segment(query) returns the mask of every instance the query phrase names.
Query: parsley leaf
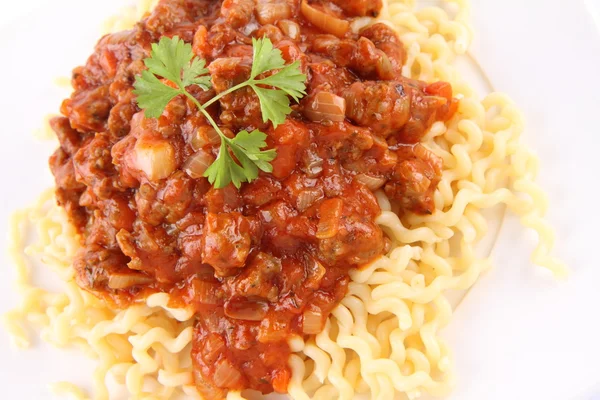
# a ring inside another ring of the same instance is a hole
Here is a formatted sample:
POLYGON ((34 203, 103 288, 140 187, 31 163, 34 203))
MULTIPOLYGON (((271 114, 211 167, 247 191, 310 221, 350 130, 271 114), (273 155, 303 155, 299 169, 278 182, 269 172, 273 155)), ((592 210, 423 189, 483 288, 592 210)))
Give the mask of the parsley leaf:
POLYGON ((263 120, 263 122, 271 121, 274 127, 276 127, 284 122, 286 117, 292 110, 289 104, 289 99, 285 92, 278 90, 261 88, 252 86, 259 99, 260 103, 263 120))
POLYGON ((189 64, 193 57, 192 46, 186 43, 177 36, 171 39, 167 37, 162 37, 158 44, 152 44, 151 57, 144 60, 146 67, 154 74, 167 79, 174 83, 180 88, 182 85, 181 74, 184 67, 189 64))
POLYGON ((194 58, 191 63, 185 64, 183 68, 182 79, 183 83, 182 86, 185 87, 195 84, 201 87, 205 90, 209 90, 211 87, 211 79, 209 73, 209 71, 206 67, 206 62, 202 59, 194 58))
POLYGON ((136 96, 139 107, 145 110, 145 117, 154 118, 160 117, 168 103, 176 96, 184 93, 187 86, 194 84, 206 90, 211 88, 210 76, 205 61, 194 57, 191 45, 185 42, 176 36, 171 39, 166 37, 161 38, 158 44, 152 44, 151 57, 145 59, 144 63, 148 69, 136 78, 133 92, 136 96), (174 88, 161 81, 158 77, 166 79, 173 83, 178 88, 174 88))
POLYGON ((275 150, 260 150, 266 146, 265 140, 268 135, 258 130, 249 133, 245 130, 238 133, 235 138, 222 141, 219 154, 216 161, 207 169, 205 175, 216 188, 222 188, 231 182, 239 189, 242 182, 249 182, 257 178, 260 170, 270 173, 273 169, 270 163, 276 156, 275 150), (229 152, 229 148, 233 154, 240 164, 237 164, 229 152))
POLYGON ((160 117, 168 103, 176 96, 181 93, 180 91, 164 84, 153 74, 150 71, 146 70, 136 79, 134 93, 137 97, 137 102, 140 108, 145 109, 145 116, 149 118, 155 118, 160 117))
POLYGON ((241 148, 246 156, 261 170, 269 173, 273 171, 273 167, 269 162, 276 158, 276 152, 274 149, 266 150, 260 150, 266 147, 266 141, 267 135, 259 130, 255 130, 250 133, 244 130, 238 133, 232 141, 236 146, 241 148))
POLYGON ((193 102, 221 137, 219 156, 207 169, 204 175, 217 188, 222 188, 232 183, 239 189, 243 182, 249 182, 257 178, 260 170, 271 174, 273 167, 270 163, 278 155, 274 149, 266 149, 266 134, 258 130, 250 132, 242 130, 232 139, 226 136, 206 109, 228 94, 245 87, 251 87, 259 97, 263 121, 272 123, 274 127, 284 122, 287 115, 291 114, 290 97, 297 102, 306 94, 305 85, 306 75, 301 73, 299 60, 286 66, 280 50, 276 49, 268 38, 253 39, 253 62, 250 79, 220 93, 202 105, 186 88, 194 84, 205 90, 211 89, 211 79, 205 60, 195 57, 191 46, 176 36, 172 38, 162 37, 159 42, 152 45, 151 57, 144 59, 147 70, 137 77, 133 87, 139 107, 145 110, 146 117, 153 118, 161 116, 169 102, 177 95, 183 95, 193 102), (265 78, 257 78, 263 74, 267 74, 265 78))
POLYGON ((280 50, 274 48, 269 38, 253 39, 253 63, 249 83, 259 98, 264 123, 270 121, 275 127, 284 122, 286 117, 291 111, 288 95, 298 102, 300 98, 306 95, 305 88, 306 75, 301 73, 299 60, 286 66, 280 50), (256 79, 259 75, 276 69, 280 71, 261 79, 256 79), (269 86, 275 89, 267 89, 261 86, 269 86))
POLYGON ((285 66, 285 62, 279 49, 274 49, 271 41, 267 38, 258 39, 252 38, 253 50, 253 61, 251 73, 251 79, 255 78, 259 75, 265 72, 276 69, 280 69, 285 66))
POLYGON ((275 87, 283 91, 293 98, 297 102, 306 94, 305 90, 306 88, 304 83, 306 79, 306 76, 300 72, 300 62, 296 61, 277 72, 277 73, 260 80, 256 83, 275 87))

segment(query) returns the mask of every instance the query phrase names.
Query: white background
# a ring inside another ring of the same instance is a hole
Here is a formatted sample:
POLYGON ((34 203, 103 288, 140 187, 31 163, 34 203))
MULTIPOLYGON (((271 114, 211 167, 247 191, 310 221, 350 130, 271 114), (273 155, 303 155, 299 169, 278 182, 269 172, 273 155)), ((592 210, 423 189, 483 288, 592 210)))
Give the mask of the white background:
MULTIPOLYGON (((455 351, 458 379, 452 399, 465 400, 543 399, 547 400, 600 399, 600 316, 599 213, 600 105, 600 32, 589 9, 600 11, 600 0, 590 0, 587 5, 581 0, 473 0, 473 22, 477 37, 472 50, 497 89, 509 93, 525 112, 528 124, 525 140, 540 156, 542 163, 540 182, 551 197, 549 219, 558 230, 557 252, 571 267, 573 272, 568 283, 557 283, 532 268, 528 257, 533 247, 534 238, 520 227, 515 217, 508 217, 494 252, 495 268, 478 283, 458 309, 450 326, 445 333, 455 351)), ((11 210, 27 205, 44 188, 52 183, 46 166, 49 147, 31 139, 31 132, 40 127, 43 115, 56 111, 64 94, 53 88, 52 77, 68 76, 71 68, 84 62, 98 36, 100 22, 117 10, 125 1, 43 0, 3 1, 0 16, 0 178, 0 245, 5 248, 5 227, 11 210)), ((69 377, 82 384, 90 381, 92 363, 76 354, 50 350, 43 346, 24 352, 10 350, 6 333, 0 332, 0 399, 50 399, 44 384, 69 377)), ((14 275, 7 260, 3 260, 0 272, 0 313, 17 303, 11 285, 14 275)))

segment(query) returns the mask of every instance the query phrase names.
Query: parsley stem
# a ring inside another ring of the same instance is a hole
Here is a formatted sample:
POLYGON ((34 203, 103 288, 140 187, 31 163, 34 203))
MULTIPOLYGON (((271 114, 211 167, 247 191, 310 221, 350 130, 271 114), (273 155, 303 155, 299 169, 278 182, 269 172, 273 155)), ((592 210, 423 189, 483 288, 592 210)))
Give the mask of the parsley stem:
POLYGON ((217 101, 221 99, 221 98, 242 88, 253 85, 253 84, 257 82, 253 78, 230 88, 220 93, 202 105, 201 108, 206 108, 213 104, 217 101))
POLYGON ((186 90, 182 88, 182 93, 194 103, 217 132, 223 141, 230 143, 230 139, 222 132, 220 128, 209 113, 204 108, 197 99, 186 90))

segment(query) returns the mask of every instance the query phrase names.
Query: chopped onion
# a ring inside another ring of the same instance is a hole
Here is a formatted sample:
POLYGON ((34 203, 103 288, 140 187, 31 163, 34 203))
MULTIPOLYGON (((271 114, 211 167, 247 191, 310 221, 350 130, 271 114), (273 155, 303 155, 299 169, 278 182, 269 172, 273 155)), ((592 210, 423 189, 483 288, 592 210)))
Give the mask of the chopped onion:
POLYGON ((350 24, 351 31, 356 34, 357 34, 363 29, 372 24, 372 23, 377 20, 371 17, 365 16, 366 17, 362 17, 354 18, 353 20, 350 24))
POLYGON ((108 287, 112 289, 125 289, 133 286, 146 284, 150 283, 154 280, 148 276, 138 273, 114 273, 109 276, 108 283, 108 287))
POLYGON ((373 191, 380 189, 387 181, 387 179, 381 177, 377 177, 362 173, 356 176, 356 180, 364 185, 368 188, 373 191))
POLYGON ((263 25, 272 24, 279 20, 282 20, 291 17, 291 10, 289 5, 286 0, 260 0, 256 6, 256 15, 258 22, 263 25))
POLYGON ((432 109, 440 107, 449 102, 446 98, 438 96, 424 96, 421 101, 427 108, 431 108, 432 109))
POLYGON ((324 31, 343 38, 350 28, 349 22, 335 17, 313 7, 308 4, 308 0, 302 0, 301 7, 301 11, 305 18, 315 26, 324 31))
POLYGON ((266 316, 268 308, 267 304, 262 302, 238 299, 232 299, 226 303, 224 309, 225 315, 235 319, 253 321, 260 321, 266 316))
POLYGON ((341 122, 345 120, 346 106, 346 100, 341 97, 325 91, 318 92, 309 99, 305 108, 304 109, 304 115, 310 120, 316 122, 328 121, 341 122))
POLYGON ((207 378, 202 374, 201 370, 197 368, 192 368, 192 372, 196 389, 201 394, 201 398, 206 399, 219 399, 227 397, 227 390, 225 389, 219 388, 214 385, 210 379, 210 374, 207 378))
POLYGON ((138 140, 134 148, 135 154, 136 165, 147 177, 150 181, 156 181, 167 178, 176 168, 175 152, 172 146, 169 142, 162 140, 158 140, 148 141, 138 140))
POLYGON ((323 327, 322 326, 322 313, 319 311, 306 310, 303 314, 303 334, 317 334, 321 332, 323 327))
POLYGON ((380 51, 380 57, 376 65, 376 70, 378 75, 380 79, 393 79, 393 66, 388 56, 382 51, 380 51))
POLYGON ((318 289, 323 278, 326 272, 325 268, 320 262, 315 259, 308 259, 308 264, 306 268, 306 273, 307 277, 305 285, 312 289, 318 289))
POLYGON ((308 177, 312 178, 316 178, 322 173, 323 169, 323 159, 312 149, 307 150, 309 151, 304 152, 302 169, 304 173, 306 173, 308 177))
POLYGON ((203 358, 206 363, 213 364, 217 361, 220 355, 224 352, 226 348, 224 340, 219 334, 213 333, 209 333, 202 344, 201 350, 203 358))
POLYGON ((317 189, 308 189, 300 192, 297 199, 296 203, 296 207, 299 211, 303 212, 311 206, 318 200, 323 196, 322 191, 317 189))
POLYGON ((260 343, 270 343, 289 339, 289 332, 290 320, 286 317, 285 313, 281 314, 274 313, 276 315, 271 315, 262 321, 257 336, 260 343))
POLYGON ((220 303, 217 293, 218 285, 199 279, 195 279, 192 281, 193 297, 194 301, 201 303, 201 304, 216 305, 220 303))
POLYGON ((286 36, 293 40, 295 40, 299 38, 300 34, 300 29, 301 29, 299 24, 293 21, 285 19, 278 22, 277 25, 286 36))
POLYGON ((215 129, 209 126, 200 126, 196 131, 191 140, 190 144, 192 148, 196 151, 202 148, 207 145, 215 145, 220 143, 220 137, 215 129))
POLYGON ((212 378, 216 386, 223 388, 234 388, 239 387, 242 383, 243 378, 239 370, 226 358, 222 358, 216 365, 214 373, 212 378))
POLYGON ((187 160, 182 169, 191 177, 195 179, 201 178, 210 165, 215 161, 214 157, 209 153, 203 150, 199 150, 187 160))
POLYGON ((320 207, 320 218, 316 235, 317 239, 328 239, 333 237, 338 233, 343 204, 342 200, 338 198, 325 200, 320 207))

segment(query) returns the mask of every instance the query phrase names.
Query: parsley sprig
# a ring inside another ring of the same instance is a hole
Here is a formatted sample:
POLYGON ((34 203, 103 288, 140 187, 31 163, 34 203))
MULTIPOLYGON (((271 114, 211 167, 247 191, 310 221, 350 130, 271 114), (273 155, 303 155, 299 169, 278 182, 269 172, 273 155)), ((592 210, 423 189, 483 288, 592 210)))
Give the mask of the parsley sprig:
POLYGON ((275 127, 284 122, 287 115, 292 111, 290 107, 290 97, 297 102, 305 95, 305 75, 301 73, 299 61, 286 65, 280 50, 275 49, 268 38, 253 39, 253 63, 249 79, 220 93, 202 105, 186 88, 194 84, 205 90, 211 89, 211 79, 204 60, 194 56, 191 46, 176 36, 172 38, 162 37, 158 44, 152 44, 151 57, 145 59, 144 63, 148 69, 136 78, 134 85, 139 107, 145 110, 146 118, 159 118, 168 104, 175 96, 184 95, 193 102, 221 137, 221 144, 218 157, 204 174, 216 188, 223 188, 232 182, 238 189, 243 182, 249 182, 257 178, 260 170, 270 173, 274 169, 270 163, 276 156, 276 150, 266 148, 266 134, 258 130, 250 132, 240 130, 234 138, 227 137, 206 109, 223 97, 245 87, 251 87, 260 101, 263 122, 271 122, 275 127))

